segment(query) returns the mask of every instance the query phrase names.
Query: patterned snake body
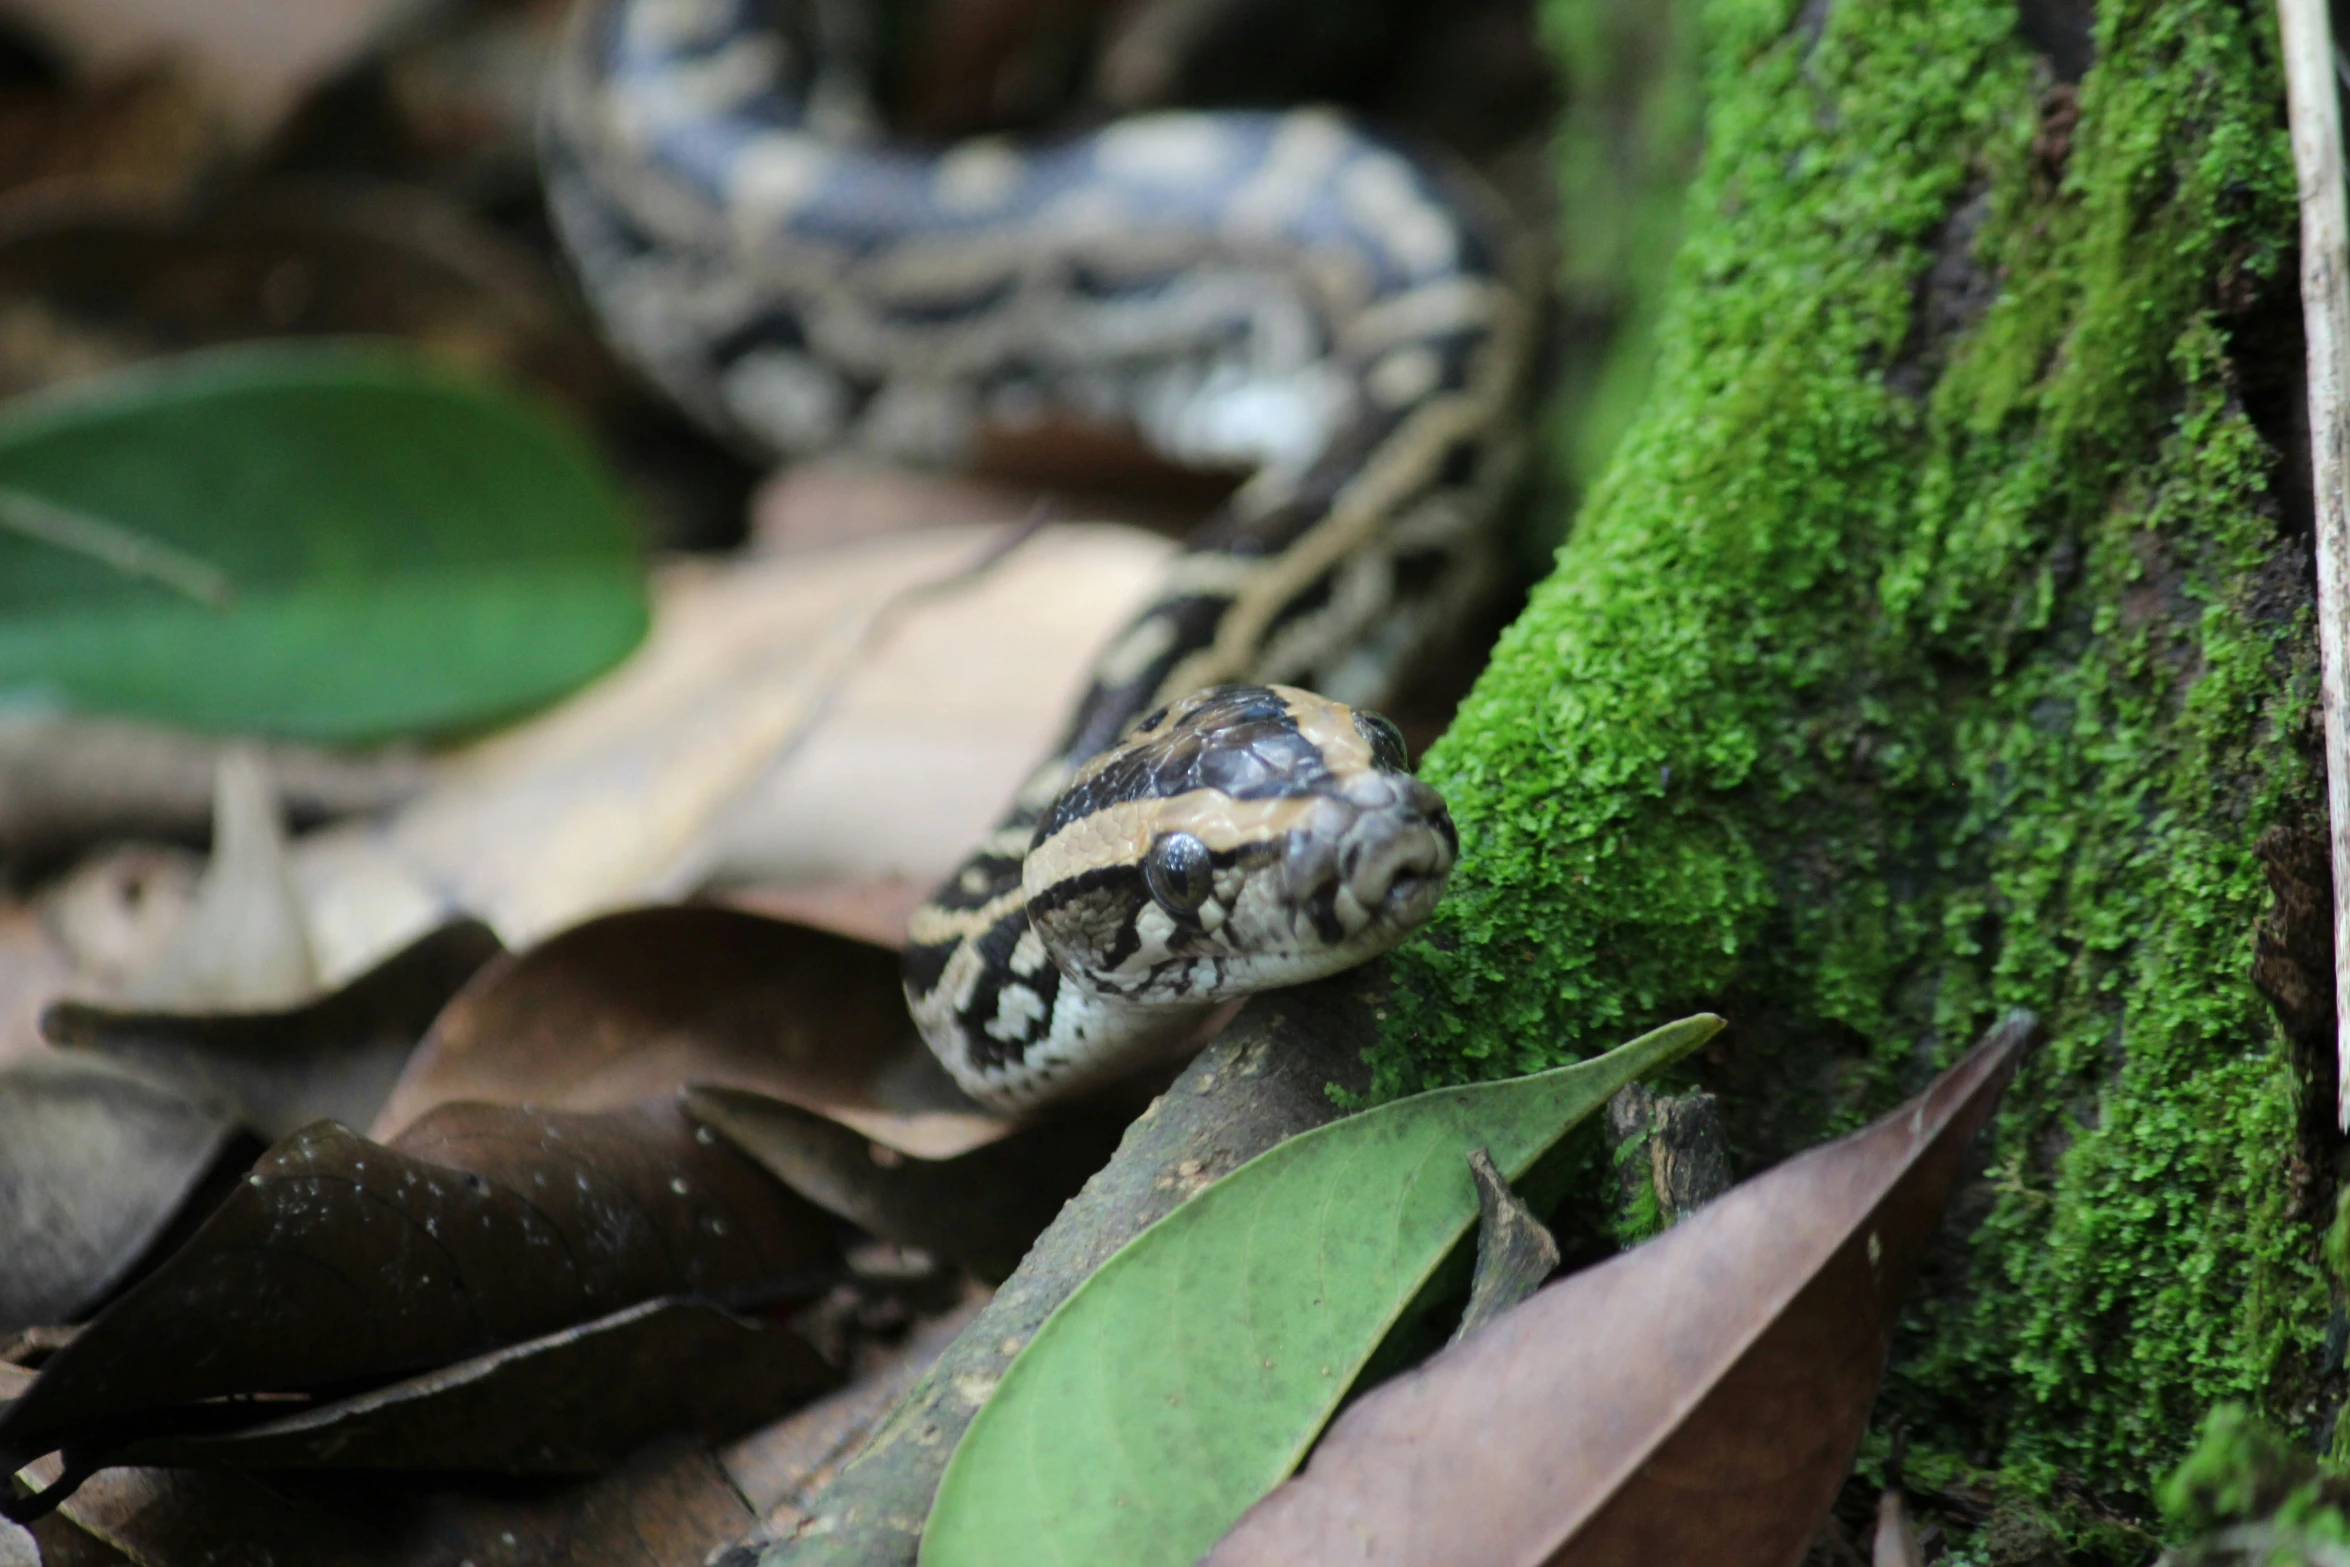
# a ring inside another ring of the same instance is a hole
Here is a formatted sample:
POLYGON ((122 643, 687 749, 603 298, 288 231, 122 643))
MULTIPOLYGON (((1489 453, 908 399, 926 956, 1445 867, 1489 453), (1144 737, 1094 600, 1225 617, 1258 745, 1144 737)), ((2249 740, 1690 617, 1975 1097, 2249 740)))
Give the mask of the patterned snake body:
POLYGON ((554 86, 547 154, 550 199, 563 237, 614 340, 685 408, 742 444, 785 457, 847 446, 932 463, 957 460, 987 436, 1072 422, 1126 429, 1172 460, 1250 475, 1188 542, 1155 596, 1100 657, 1063 737, 1002 822, 914 920, 905 967, 909 1003, 934 1051, 975 1098, 1009 1109, 1061 1095, 1170 1047, 1229 995, 1327 974, 1391 945, 1432 907, 1455 851, 1440 802, 1407 774, 1392 725, 1339 704, 1376 702, 1482 587, 1492 522, 1520 463, 1519 405, 1531 330, 1522 256, 1476 187, 1448 167, 1408 155, 1327 112, 1154 114, 1047 144, 988 138, 917 150, 865 138, 869 118, 826 56, 817 9, 732 0, 602 0, 584 7, 554 86))

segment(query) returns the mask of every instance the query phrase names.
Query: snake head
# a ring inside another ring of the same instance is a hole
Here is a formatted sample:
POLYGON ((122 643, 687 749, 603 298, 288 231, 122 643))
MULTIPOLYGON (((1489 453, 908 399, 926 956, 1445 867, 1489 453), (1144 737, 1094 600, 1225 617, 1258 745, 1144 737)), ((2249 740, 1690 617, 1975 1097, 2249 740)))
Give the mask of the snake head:
POLYGON ((1144 718, 1124 739, 1086 764, 1047 811, 1023 866, 1030 924, 1065 976, 1089 991, 1142 1006, 1190 1006, 1323 977, 1382 953, 1424 920, 1436 905, 1457 856, 1457 834, 1439 795, 1410 773, 1402 739, 1388 720, 1290 687, 1222 686, 1193 695, 1144 718))

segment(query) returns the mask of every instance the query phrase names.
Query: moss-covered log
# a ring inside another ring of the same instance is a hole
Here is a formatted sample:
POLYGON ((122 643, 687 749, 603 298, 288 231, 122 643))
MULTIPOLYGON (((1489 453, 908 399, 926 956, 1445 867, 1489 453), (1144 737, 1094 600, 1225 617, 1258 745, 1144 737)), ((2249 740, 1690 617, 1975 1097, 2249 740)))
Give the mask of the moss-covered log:
POLYGON ((1704 0, 1706 153, 1688 197, 1647 396, 1544 582, 1425 769, 1454 802, 1465 859, 1432 932, 1404 952, 1377 1072, 1383 1091, 1547 1066, 1705 1006, 1735 1019, 1705 1077, 1747 1168, 1893 1104, 2010 1005, 2038 1011, 2051 1041, 2010 1095, 1955 1244, 1909 1329, 1878 1422, 1907 1424, 1912 1483, 1983 1483, 2055 1523, 2046 1545, 2143 1561, 2152 1486, 2216 1400, 2239 1396, 2322 1442, 2340 1394, 2321 1364, 2329 1306, 2314 1247, 2332 1151, 2304 1107, 2332 1102, 2323 861, 2305 852, 2324 817, 2311 722, 2315 687, 2292 171, 2267 0, 2103 0, 2090 42, 2061 13, 2000 0, 1704 0))

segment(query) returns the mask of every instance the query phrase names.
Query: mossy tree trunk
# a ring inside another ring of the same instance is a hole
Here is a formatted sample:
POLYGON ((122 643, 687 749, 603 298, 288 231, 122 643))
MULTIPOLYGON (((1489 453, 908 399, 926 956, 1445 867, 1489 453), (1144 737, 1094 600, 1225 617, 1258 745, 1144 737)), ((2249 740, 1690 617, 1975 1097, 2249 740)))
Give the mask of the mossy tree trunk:
POLYGON ((2017 1084, 1903 1344, 1877 1423, 1907 1425, 1912 1484, 1989 1486, 2009 1504, 2001 1560, 2060 1550, 2143 1562, 2146 1495, 2215 1399, 2246 1396, 2318 1442, 2329 1436, 2341 1385, 2322 1363, 2330 1300, 2315 1257, 2319 1210, 2330 1198, 2331 1013, 2292 173, 2268 0, 2104 0, 2094 21, 2002 0, 1702 0, 1705 145, 1656 335, 1654 379, 1544 583, 1427 766, 1464 829, 1464 865, 1432 931, 1401 954, 1378 1073, 1383 1090, 1547 1066, 1702 1006, 1734 1020, 1701 1076, 1721 1094, 1747 1168, 1878 1112, 1951 1060, 2007 1005, 2037 1010, 2050 1041, 2017 1084))

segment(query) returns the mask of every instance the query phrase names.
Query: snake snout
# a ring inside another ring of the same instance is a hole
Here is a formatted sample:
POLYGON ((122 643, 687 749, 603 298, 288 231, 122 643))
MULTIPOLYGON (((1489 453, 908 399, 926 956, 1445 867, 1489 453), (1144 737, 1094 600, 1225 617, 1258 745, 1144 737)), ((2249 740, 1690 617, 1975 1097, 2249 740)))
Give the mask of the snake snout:
POLYGON ((1383 818, 1387 831, 1371 839, 1353 874, 1356 898, 1366 907, 1380 910, 1391 924, 1409 927, 1424 919, 1441 895, 1457 856, 1457 835, 1443 801, 1436 791, 1412 777, 1393 779, 1401 798, 1383 818))
POLYGON ((1322 942, 1347 945, 1380 937, 1383 945, 1424 920, 1441 896, 1457 855, 1457 836, 1442 800, 1432 788, 1407 775, 1387 775, 1375 781, 1379 799, 1353 798, 1352 820, 1340 834, 1292 841, 1287 868, 1293 906, 1305 911, 1322 942))

